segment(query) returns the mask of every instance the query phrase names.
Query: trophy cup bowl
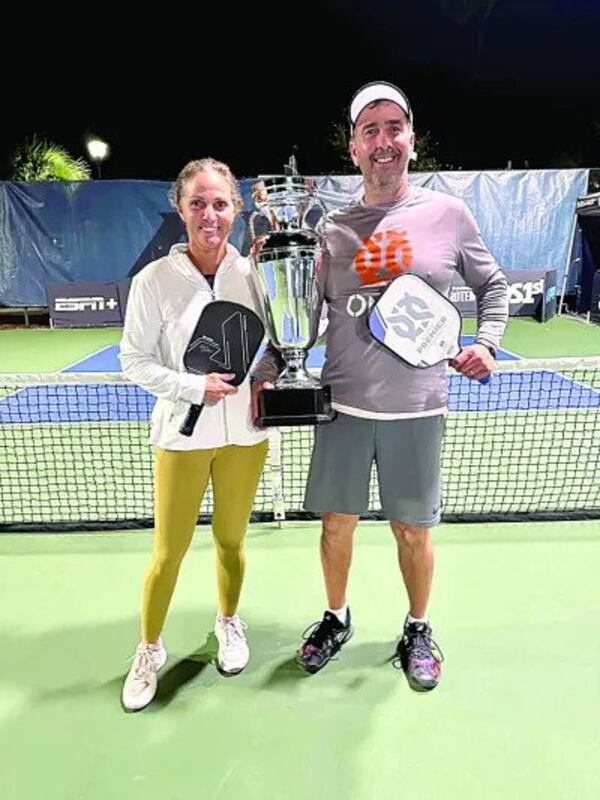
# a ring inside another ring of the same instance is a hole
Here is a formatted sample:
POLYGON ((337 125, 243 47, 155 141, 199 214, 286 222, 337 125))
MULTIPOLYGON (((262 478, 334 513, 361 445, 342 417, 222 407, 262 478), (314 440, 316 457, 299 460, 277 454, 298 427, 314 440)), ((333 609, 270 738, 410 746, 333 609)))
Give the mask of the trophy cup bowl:
POLYGON ((272 389, 263 390, 258 397, 259 411, 257 423, 264 427, 320 424, 332 421, 337 413, 331 408, 331 391, 307 371, 305 364, 308 352, 317 339, 321 301, 317 278, 321 241, 319 234, 308 225, 307 219, 313 210, 324 210, 314 191, 314 184, 308 179, 298 175, 264 177, 255 187, 254 198, 258 211, 251 216, 250 225, 252 238, 257 239, 255 225, 258 217, 263 216, 268 221, 270 230, 262 239, 262 247, 254 257, 263 288, 267 327, 271 343, 281 354, 284 366, 272 389))

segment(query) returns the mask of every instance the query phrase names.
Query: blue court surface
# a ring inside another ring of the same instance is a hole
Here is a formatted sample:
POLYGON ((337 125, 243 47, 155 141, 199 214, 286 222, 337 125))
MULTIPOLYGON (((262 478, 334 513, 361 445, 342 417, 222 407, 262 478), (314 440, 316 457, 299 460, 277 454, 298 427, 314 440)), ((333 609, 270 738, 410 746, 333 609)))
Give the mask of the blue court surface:
MULTIPOLYGON (((143 421, 149 419, 155 401, 153 397, 140 388, 130 385, 102 384, 86 386, 57 384, 27 387, 10 394, 0 401, 0 424, 62 422, 143 421)), ((488 384, 483 385, 457 375, 451 375, 448 407, 453 412, 478 411, 482 412, 533 411, 600 408, 600 391, 560 372, 546 371, 504 372, 496 374, 488 384)), ((66 372, 119 372, 118 346, 110 346, 68 368, 66 372)), ((316 348, 311 352, 308 364, 312 367, 319 367, 323 360, 323 348, 316 348)), ((512 353, 500 352, 499 359, 504 361, 519 360, 512 353)), ((474 338, 465 336, 462 344, 468 344, 474 338)))

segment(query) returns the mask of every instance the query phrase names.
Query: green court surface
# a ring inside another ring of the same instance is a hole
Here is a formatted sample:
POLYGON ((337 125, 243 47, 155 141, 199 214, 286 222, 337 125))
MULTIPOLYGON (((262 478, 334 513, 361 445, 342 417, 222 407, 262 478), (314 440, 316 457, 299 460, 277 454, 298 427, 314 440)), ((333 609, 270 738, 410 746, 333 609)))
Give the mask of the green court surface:
MULTIPOLYGON (((540 358, 590 356, 600 355, 600 325, 586 324, 575 317, 555 317, 546 323, 540 323, 530 318, 510 318, 502 342, 503 348, 523 358, 540 358)), ((471 319, 465 321, 464 332, 473 334, 476 330, 476 321, 471 319)))
POLYGON ((316 525, 253 526, 248 539, 248 570, 241 611, 247 625, 253 658, 244 674, 225 679, 215 671, 213 552, 208 529, 201 527, 183 567, 165 634, 169 657, 156 701, 144 711, 127 715, 119 705, 120 686, 137 639, 140 586, 152 543, 149 532, 51 536, 18 534, 0 536, 2 579, 0 583, 0 752, 2 756, 2 797, 8 800, 121 800, 274 800, 368 800, 407 797, 422 800, 543 798, 547 800, 596 800, 600 795, 600 581, 600 522, 443 526, 436 530, 437 573, 431 610, 437 638, 445 654, 443 681, 435 692, 419 696, 389 662, 406 608, 391 535, 383 523, 363 523, 359 529, 349 595, 357 631, 338 658, 316 677, 303 674, 292 661, 304 628, 321 615, 323 603, 316 525))
MULTIPOLYGON (((391 534, 384 523, 360 523, 349 595, 356 631, 338 659, 316 676, 306 676, 293 662, 303 629, 322 615, 324 600, 319 561, 317 524, 253 525, 248 536, 248 572, 240 611, 249 628, 252 662, 240 677, 225 679, 214 669, 214 557, 208 527, 200 526, 182 570, 164 636, 169 655, 155 703, 136 715, 121 710, 119 691, 138 637, 141 583, 152 545, 152 531, 82 534, 4 534, 0 535, 0 797, 4 800, 341 800, 472 800, 598 800, 600 789, 600 521, 550 523, 446 525, 436 528, 436 574, 431 612, 435 635, 446 657, 441 686, 429 695, 414 694, 390 661, 407 607, 391 534)), ((0 329, 1 372, 56 372, 120 340, 121 330, 26 330, 0 329)), ((502 346, 523 358, 600 355, 600 328, 564 317, 542 325, 532 320, 511 320, 502 346)), ((82 502, 77 481, 66 474, 30 490, 45 519, 47 505, 58 497, 76 512, 82 502)), ((8 457, 22 463, 35 458, 35 426, 23 425, 8 457)), ((151 511, 151 480, 130 472, 117 493, 123 503, 140 484, 147 488, 148 515, 151 511)), ((94 490, 108 508, 117 495, 114 483, 93 478, 94 490)), ((86 469, 93 459, 88 448, 75 463, 77 476, 87 485, 86 469)), ((525 481, 526 466, 511 467, 512 482, 525 481)), ((532 412, 535 424, 544 425, 552 412, 532 412)), ((469 453, 482 480, 481 450, 469 453)), ((111 435, 120 436, 118 423, 110 422, 111 435)), ((496 448, 490 427, 488 450, 496 448)), ((465 332, 474 332, 474 321, 467 321, 465 332)), ((61 441, 52 446, 60 461, 61 441)), ((138 468, 151 468, 140 456, 138 468)))
POLYGON ((63 329, 59 330, 41 329, 8 328, 0 330, 0 372, 10 373, 41 372, 52 372, 61 370, 105 347, 116 344, 120 341, 122 331, 118 328, 90 329, 63 329))
MULTIPOLYGON (((120 342, 121 330, 117 328, 62 330, 0 328, 0 372, 44 372, 61 370, 105 347, 120 342)), ((504 348, 524 358, 581 356, 600 355, 600 326, 586 324, 574 318, 556 317, 546 323, 541 324, 534 320, 512 318, 509 322, 503 341, 504 348)), ((475 320, 465 320, 464 333, 475 333, 475 320)))

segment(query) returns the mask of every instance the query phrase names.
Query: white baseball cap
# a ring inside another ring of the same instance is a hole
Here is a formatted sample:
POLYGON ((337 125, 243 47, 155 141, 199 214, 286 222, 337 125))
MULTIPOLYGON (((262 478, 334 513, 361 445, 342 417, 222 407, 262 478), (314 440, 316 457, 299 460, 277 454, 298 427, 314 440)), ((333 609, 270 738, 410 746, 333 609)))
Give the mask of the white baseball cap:
POLYGON ((409 101, 405 94, 396 85, 383 81, 379 81, 366 84, 355 93, 350 104, 349 114, 351 127, 353 128, 362 110, 371 103, 378 100, 387 100, 395 103, 401 107, 406 114, 412 128, 413 122, 413 116, 409 101))

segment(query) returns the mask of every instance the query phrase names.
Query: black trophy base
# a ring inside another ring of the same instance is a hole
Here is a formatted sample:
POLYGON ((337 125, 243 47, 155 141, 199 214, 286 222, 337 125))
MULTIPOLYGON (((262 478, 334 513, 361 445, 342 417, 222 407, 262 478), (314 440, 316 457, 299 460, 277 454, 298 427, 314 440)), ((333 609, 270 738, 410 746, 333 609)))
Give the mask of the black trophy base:
POLYGON ((280 389, 266 389, 259 394, 258 401, 259 413, 257 423, 260 427, 315 425, 332 422, 338 414, 331 406, 331 391, 329 386, 319 387, 280 389))

